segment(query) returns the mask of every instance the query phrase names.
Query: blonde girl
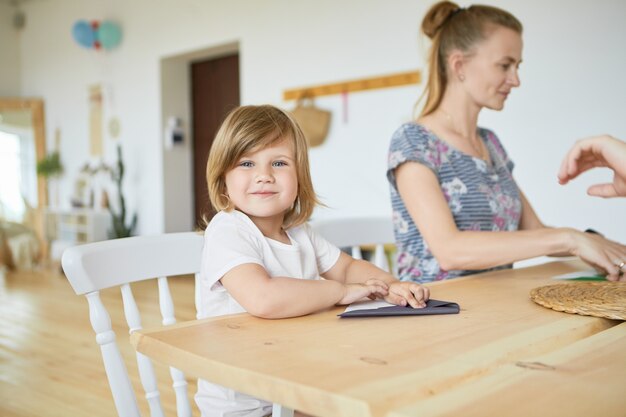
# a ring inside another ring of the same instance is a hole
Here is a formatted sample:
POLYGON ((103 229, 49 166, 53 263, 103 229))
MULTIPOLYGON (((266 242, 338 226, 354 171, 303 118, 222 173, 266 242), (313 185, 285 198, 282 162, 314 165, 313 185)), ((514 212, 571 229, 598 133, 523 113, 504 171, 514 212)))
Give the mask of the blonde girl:
MULTIPOLYGON (((365 297, 382 298, 391 303, 419 308, 424 306, 429 296, 428 289, 414 283, 402 283, 389 274, 368 262, 353 259, 313 232, 306 222, 318 201, 314 192, 310 176, 306 141, 296 122, 285 112, 270 105, 238 107, 227 116, 212 145, 207 165, 207 181, 210 201, 217 212, 206 229, 201 276, 201 295, 200 316, 205 317, 244 312, 270 319, 293 317, 311 313, 336 305, 348 304, 365 297)), ((204 416, 221 416, 228 412, 240 412, 236 415, 264 416, 271 410, 270 403, 201 381, 196 399, 204 416)))

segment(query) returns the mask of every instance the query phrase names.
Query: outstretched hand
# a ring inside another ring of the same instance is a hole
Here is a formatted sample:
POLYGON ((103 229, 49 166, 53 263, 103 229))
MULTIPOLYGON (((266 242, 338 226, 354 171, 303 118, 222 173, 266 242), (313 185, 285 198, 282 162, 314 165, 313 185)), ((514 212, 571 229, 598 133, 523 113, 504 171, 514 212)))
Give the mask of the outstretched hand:
POLYGON ((422 308, 426 306, 426 302, 429 298, 430 292, 428 288, 416 283, 412 282, 397 281, 389 285, 388 295, 383 299, 390 303, 403 306, 409 305, 414 308, 422 308))
POLYGON ((613 183, 597 184, 588 188, 588 194, 593 196, 606 197, 626 196, 626 143, 616 139, 608 135, 603 135, 579 140, 570 150, 562 162, 558 175, 558 179, 560 184, 564 185, 582 173, 596 167, 608 167, 614 171, 613 183))

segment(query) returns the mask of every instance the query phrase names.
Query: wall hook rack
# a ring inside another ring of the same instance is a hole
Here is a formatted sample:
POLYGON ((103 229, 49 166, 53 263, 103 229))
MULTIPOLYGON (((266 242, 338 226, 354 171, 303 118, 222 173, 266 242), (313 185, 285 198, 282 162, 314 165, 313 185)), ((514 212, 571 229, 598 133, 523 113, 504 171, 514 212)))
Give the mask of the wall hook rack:
POLYGON ((419 84, 421 81, 421 72, 417 70, 412 71, 362 79, 352 80, 329 84, 290 89, 283 92, 283 100, 295 100, 307 97, 310 98, 320 96, 331 95, 361 91, 375 89, 387 88, 413 84, 419 84))

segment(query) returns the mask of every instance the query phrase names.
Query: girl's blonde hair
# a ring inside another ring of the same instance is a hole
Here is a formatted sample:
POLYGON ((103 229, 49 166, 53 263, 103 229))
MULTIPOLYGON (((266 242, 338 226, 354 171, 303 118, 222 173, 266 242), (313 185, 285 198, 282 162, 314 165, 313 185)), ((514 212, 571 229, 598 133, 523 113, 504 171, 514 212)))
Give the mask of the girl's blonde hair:
POLYGON ((259 150, 286 139, 291 140, 294 148, 298 187, 297 197, 291 209, 285 214, 283 227, 287 228, 299 225, 307 221, 311 215, 316 204, 319 204, 313 188, 309 167, 307 144, 303 133, 295 120, 286 112, 270 105, 242 106, 230 112, 222 124, 212 144, 207 162, 206 175, 209 198, 214 209, 229 211, 233 209, 228 198, 225 182, 225 174, 235 167, 239 160, 245 155, 259 150))
POLYGON ((448 1, 442 1, 432 6, 423 19, 421 27, 423 33, 432 40, 428 63, 428 80, 420 101, 426 95, 426 101, 420 116, 425 116, 435 111, 439 106, 447 86, 447 56, 454 50, 459 50, 470 55, 477 43, 487 38, 494 27, 503 27, 513 30, 521 35, 523 28, 521 22, 510 13, 502 9, 484 5, 473 5, 467 8, 461 8, 455 3, 448 1))

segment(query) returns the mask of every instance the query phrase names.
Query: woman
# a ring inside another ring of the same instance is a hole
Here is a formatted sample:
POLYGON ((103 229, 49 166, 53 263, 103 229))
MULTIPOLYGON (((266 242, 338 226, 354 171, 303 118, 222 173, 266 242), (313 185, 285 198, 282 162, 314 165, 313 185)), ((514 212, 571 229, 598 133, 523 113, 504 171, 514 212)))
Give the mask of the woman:
POLYGON ((596 234, 585 233, 569 228, 550 228, 543 225, 512 177, 513 164, 494 133, 477 125, 478 115, 483 108, 501 110, 512 90, 520 85, 518 68, 522 60, 522 25, 512 14, 494 7, 477 5, 464 9, 451 2, 445 1, 433 5, 422 22, 422 30, 432 41, 425 105, 418 120, 401 126, 394 134, 390 147, 387 176, 390 182, 396 240, 399 253, 398 264, 400 279, 422 282, 451 278, 487 270, 508 267, 514 262, 543 255, 576 255, 607 275, 608 280, 616 280, 624 276, 619 267, 626 259, 626 246, 608 240, 596 234))

